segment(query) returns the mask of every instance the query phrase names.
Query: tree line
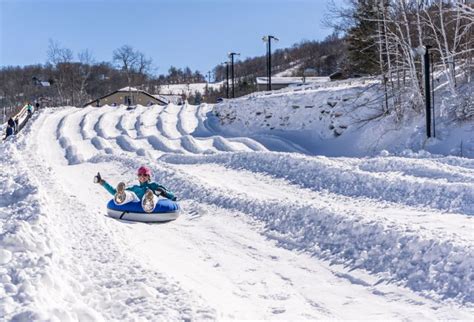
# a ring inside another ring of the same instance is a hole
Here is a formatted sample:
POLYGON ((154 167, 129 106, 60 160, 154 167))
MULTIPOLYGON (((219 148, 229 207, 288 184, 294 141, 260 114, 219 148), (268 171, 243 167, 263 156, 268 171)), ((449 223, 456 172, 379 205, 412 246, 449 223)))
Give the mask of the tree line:
MULTIPOLYGON (((154 94, 159 93, 159 86, 166 84, 186 84, 207 82, 205 77, 200 71, 192 71, 189 67, 181 68, 171 66, 166 74, 155 75, 152 58, 146 56, 141 52, 128 45, 113 50, 111 62, 96 62, 90 50, 84 50, 75 55, 72 50, 64 47, 56 41, 50 40, 47 52, 47 63, 27 66, 8 66, 0 69, 0 93, 2 106, 12 106, 38 99, 44 99, 46 104, 53 106, 68 105, 78 106, 123 87, 132 86, 154 94)), ((344 39, 333 35, 322 41, 305 41, 295 44, 291 48, 279 49, 272 53, 272 74, 295 67, 292 76, 302 76, 304 69, 311 67, 316 69, 319 74, 328 75, 337 69, 344 56, 344 39)), ((236 96, 240 96, 256 91, 256 77, 266 75, 266 55, 234 62, 236 96)), ((220 97, 226 97, 225 83, 220 89, 207 88, 203 94, 195 93, 187 98, 191 102, 214 102, 220 97)), ((212 71, 214 81, 218 82, 226 80, 226 67, 218 64, 212 71)))
POLYGON ((28 101, 43 100, 48 106, 58 106, 67 105, 80 106, 98 97, 103 96, 120 88, 131 86, 155 93, 162 84, 192 83, 205 82, 205 77, 198 71, 192 71, 189 67, 181 68, 171 67, 167 74, 155 76, 153 72, 152 59, 146 56, 141 52, 128 45, 124 45, 113 51, 112 62, 96 62, 90 51, 86 50, 80 52, 76 55, 69 49, 62 46, 57 42, 51 40, 48 47, 47 56, 47 63, 43 64, 24 66, 8 66, 0 68, 0 106, 10 106, 21 105, 28 101))
MULTIPOLYGON (((290 76, 303 76, 304 70, 310 68, 316 70, 318 76, 327 76, 341 68, 345 55, 345 40, 335 33, 320 41, 309 41, 307 40, 294 44, 291 48, 277 49, 272 53, 272 74, 276 74, 294 67, 294 69, 290 76)), ((266 70, 267 66, 266 59, 266 55, 253 58, 248 58, 243 61, 235 62, 235 75, 245 75, 245 77, 254 78, 261 76, 266 76, 266 70)), ((224 80, 226 77, 226 67, 224 63, 215 67, 214 73, 217 80, 224 80)))

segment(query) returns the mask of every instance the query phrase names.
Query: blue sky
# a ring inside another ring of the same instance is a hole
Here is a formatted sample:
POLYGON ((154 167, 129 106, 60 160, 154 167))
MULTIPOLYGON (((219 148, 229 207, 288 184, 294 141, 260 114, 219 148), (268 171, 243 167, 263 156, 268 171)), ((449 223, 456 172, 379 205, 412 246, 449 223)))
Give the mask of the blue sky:
POLYGON ((252 57, 265 54, 266 47, 261 39, 264 34, 272 34, 281 39, 273 48, 285 48, 303 40, 321 40, 332 32, 323 26, 321 22, 327 8, 327 0, 138 0, 80 0, 0 0, 0 66, 46 63, 49 38, 59 43, 64 47, 71 49, 76 54, 85 49, 90 49, 96 61, 111 61, 113 50, 125 44, 129 44, 153 59, 155 74, 167 73, 170 66, 183 67, 188 66, 192 69, 206 73, 218 64, 226 60, 226 56, 229 51, 241 52, 241 58, 252 57))

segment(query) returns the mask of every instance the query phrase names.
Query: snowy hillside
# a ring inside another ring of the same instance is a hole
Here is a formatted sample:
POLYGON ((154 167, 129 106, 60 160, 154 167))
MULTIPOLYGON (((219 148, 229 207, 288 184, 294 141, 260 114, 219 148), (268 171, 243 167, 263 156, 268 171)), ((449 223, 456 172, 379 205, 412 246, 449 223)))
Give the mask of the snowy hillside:
POLYGON ((217 91, 225 84, 222 80, 221 82, 211 83, 200 83, 178 84, 171 84, 163 85, 159 86, 159 93, 165 95, 184 95, 188 97, 195 94, 197 92, 203 95, 205 94, 207 88, 217 91))
MULTIPOLYGON (((303 88, 308 96, 282 91, 270 95, 258 94, 214 107, 207 105, 138 106, 134 111, 121 107, 45 109, 35 114, 21 133, 0 144, 0 320, 27 321, 35 320, 88 321, 259 319, 307 320, 312 319, 376 319, 381 320, 472 319, 474 312, 474 239, 472 219, 474 212, 474 160, 465 158, 409 152, 396 156, 387 152, 364 158, 313 156, 319 149, 335 154, 342 149, 320 139, 332 140, 352 136, 353 140, 346 139, 347 154, 356 154, 357 148, 373 146, 359 137, 346 116, 337 114, 357 101, 368 102, 374 96, 370 86, 360 91, 360 84, 344 84, 340 88, 303 88), (163 224, 145 224, 121 221, 106 217, 105 204, 112 197, 91 179, 99 171, 111 184, 136 182, 136 169, 143 164, 150 165, 154 179, 169 188, 179 197, 182 213, 176 221, 163 224), (319 115, 312 123, 306 113, 319 115)), ((401 147, 410 134, 399 141, 401 147)))
MULTIPOLYGON (((260 139, 267 136, 289 139, 300 146, 305 153, 330 156, 355 156, 376 155, 385 150, 398 155, 409 155, 412 151, 427 151, 438 154, 474 157, 474 125, 472 121, 458 122, 452 114, 458 112, 453 105, 462 105, 453 98, 442 83, 437 86, 435 98, 436 103, 435 114, 435 137, 427 141, 424 115, 408 110, 402 121, 397 121, 395 114, 384 115, 382 109, 384 102, 382 86, 377 78, 362 78, 296 87, 291 87, 271 92, 258 92, 233 100, 228 100, 216 105, 214 112, 220 120, 212 126, 230 135, 245 135, 260 139)), ((474 84, 465 85, 459 92, 465 92, 465 98, 474 97, 474 84)), ((474 104, 467 114, 474 115, 474 104)))

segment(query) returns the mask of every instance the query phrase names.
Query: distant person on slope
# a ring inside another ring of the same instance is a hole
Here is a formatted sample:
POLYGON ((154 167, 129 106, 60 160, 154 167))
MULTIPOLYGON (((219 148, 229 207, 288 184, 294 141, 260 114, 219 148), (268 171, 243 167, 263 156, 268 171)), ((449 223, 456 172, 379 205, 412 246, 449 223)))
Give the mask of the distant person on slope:
POLYGON ((176 201, 176 198, 173 193, 168 190, 163 186, 155 182, 150 181, 152 173, 149 167, 142 166, 138 169, 137 176, 138 174, 139 185, 134 185, 125 189, 125 183, 120 182, 115 189, 103 179, 99 172, 94 178, 94 182, 101 184, 106 190, 114 196, 114 201, 116 205, 122 205, 131 202, 141 202, 143 210, 149 213, 153 211, 160 195, 171 200, 176 201))
POLYGON ((31 116, 33 114, 34 110, 33 104, 32 106, 29 102, 27 105, 27 110, 29 115, 31 116))
POLYGON ((9 123, 7 126, 5 138, 3 139, 5 139, 14 134, 14 129, 9 123))
POLYGON ((11 117, 10 117, 7 123, 8 125, 8 126, 12 127, 13 131, 13 135, 16 131, 16 124, 15 120, 11 117))

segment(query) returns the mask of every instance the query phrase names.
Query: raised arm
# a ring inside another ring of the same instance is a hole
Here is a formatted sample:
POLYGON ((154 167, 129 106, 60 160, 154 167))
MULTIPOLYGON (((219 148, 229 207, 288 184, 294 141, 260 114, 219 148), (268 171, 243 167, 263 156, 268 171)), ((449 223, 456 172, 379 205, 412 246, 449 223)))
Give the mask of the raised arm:
POLYGON ((99 184, 103 186, 110 194, 115 195, 117 190, 108 183, 101 177, 100 173, 96 173, 98 174, 94 177, 94 182, 99 184))

